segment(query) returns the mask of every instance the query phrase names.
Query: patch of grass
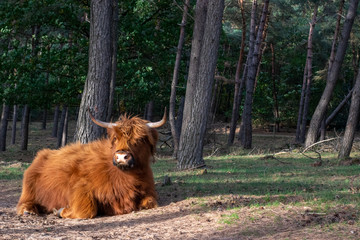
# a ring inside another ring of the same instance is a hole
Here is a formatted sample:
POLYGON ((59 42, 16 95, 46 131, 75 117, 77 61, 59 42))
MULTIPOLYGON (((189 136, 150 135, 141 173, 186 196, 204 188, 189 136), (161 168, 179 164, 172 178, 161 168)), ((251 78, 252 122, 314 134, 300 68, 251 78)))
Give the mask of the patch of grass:
MULTIPOLYGON (((334 204, 352 204, 359 206, 360 198, 359 194, 354 194, 350 188, 350 178, 359 174, 360 170, 360 165, 346 166, 337 166, 336 162, 336 154, 326 154, 325 157, 329 161, 321 167, 313 167, 311 164, 315 161, 297 153, 292 153, 282 157, 277 156, 277 159, 264 159, 262 155, 235 156, 231 155, 207 158, 205 161, 208 167, 205 174, 202 170, 184 171, 176 171, 176 161, 168 159, 159 159, 153 166, 155 178, 157 182, 161 182, 164 176, 169 175, 174 185, 159 188, 160 192, 176 191, 177 197, 174 201, 191 197, 202 197, 207 196, 229 195, 245 196, 251 199, 244 204, 248 206, 254 205, 269 206, 283 204, 307 204, 316 205, 321 203, 334 204)), ((359 181, 352 182, 358 185, 352 188, 360 188, 360 177, 359 181)))
POLYGON ((4 166, 0 166, 0 180, 11 180, 22 179, 24 171, 30 165, 28 164, 11 164, 13 165, 4 166))
POLYGON ((233 213, 229 215, 225 215, 221 216, 221 220, 218 222, 231 225, 232 224, 236 223, 239 219, 239 215, 237 213, 233 213))

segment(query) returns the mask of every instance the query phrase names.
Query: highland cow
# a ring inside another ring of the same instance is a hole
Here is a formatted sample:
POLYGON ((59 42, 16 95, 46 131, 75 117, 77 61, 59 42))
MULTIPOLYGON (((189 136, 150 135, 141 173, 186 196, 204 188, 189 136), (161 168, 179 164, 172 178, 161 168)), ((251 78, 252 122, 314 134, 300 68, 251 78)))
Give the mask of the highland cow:
POLYGON ((98 215, 115 215, 124 214, 143 209, 149 209, 157 206, 157 197, 152 170, 150 165, 154 158, 158 134, 155 128, 161 127, 166 122, 166 113, 161 121, 153 123, 136 117, 121 116, 117 122, 111 123, 103 122, 96 119, 89 113, 92 121, 98 125, 107 129, 107 137, 87 144, 74 143, 57 150, 46 149, 39 151, 33 162, 24 174, 22 193, 16 209, 18 214, 36 214, 56 212, 61 218, 92 218, 98 215))

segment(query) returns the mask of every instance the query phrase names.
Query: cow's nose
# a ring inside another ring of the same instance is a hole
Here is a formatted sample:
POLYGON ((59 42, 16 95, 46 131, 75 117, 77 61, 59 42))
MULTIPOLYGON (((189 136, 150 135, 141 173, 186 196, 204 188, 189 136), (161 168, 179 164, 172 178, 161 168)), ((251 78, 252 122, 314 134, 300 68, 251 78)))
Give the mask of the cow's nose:
POLYGON ((130 161, 132 157, 130 153, 124 152, 119 152, 115 153, 115 159, 117 163, 122 164, 126 164, 130 161))

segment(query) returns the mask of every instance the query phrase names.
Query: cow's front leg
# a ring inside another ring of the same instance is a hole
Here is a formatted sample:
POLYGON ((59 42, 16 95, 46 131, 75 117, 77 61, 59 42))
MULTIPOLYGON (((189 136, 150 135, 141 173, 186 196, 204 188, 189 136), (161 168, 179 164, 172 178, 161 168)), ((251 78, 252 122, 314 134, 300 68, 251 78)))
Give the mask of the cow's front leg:
POLYGON ((147 196, 143 198, 140 203, 140 209, 149 209, 154 208, 158 206, 156 198, 152 196, 147 196))
POLYGON ((79 219, 91 218, 95 217, 97 214, 97 206, 96 202, 92 193, 89 189, 84 186, 80 186, 82 187, 75 188, 71 196, 71 200, 69 202, 69 206, 67 206, 62 209, 58 210, 57 215, 63 218, 81 218, 79 219))

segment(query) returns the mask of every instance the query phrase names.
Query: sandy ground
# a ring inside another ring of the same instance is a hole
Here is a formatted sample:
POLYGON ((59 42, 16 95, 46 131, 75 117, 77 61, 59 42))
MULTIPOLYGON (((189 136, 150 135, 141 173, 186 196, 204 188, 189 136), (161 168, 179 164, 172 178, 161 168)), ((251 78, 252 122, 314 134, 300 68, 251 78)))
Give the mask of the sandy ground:
MULTIPOLYGON (((165 196, 159 196, 160 207, 154 209, 141 211, 119 216, 101 217, 84 220, 62 219, 50 214, 41 216, 16 216, 15 208, 21 191, 21 180, 0 180, 0 239, 328 239, 360 239, 360 227, 357 219, 359 213, 350 207, 343 209, 336 209, 332 212, 327 214, 317 213, 306 207, 296 207, 292 205, 282 205, 271 207, 257 207, 246 205, 254 198, 230 195, 200 198, 190 198, 173 202, 165 196)), ((161 188, 160 184, 157 188, 161 188)))

